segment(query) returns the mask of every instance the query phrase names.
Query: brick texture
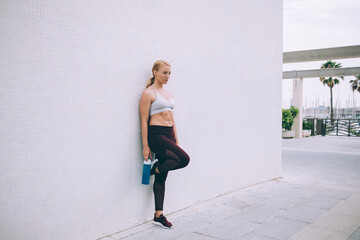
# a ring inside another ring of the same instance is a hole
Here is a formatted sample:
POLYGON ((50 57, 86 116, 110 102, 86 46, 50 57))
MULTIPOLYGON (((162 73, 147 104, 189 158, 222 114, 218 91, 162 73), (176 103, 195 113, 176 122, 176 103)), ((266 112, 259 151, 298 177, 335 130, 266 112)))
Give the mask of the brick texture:
POLYGON ((153 63, 160 58, 172 63, 172 76, 167 87, 174 95, 176 104, 174 113, 181 145, 192 158, 187 168, 169 173, 165 203, 165 213, 169 213, 232 190, 280 176, 281 148, 282 9, 282 1, 273 0, 239 1, 204 0, 200 1, 168 1, 112 0, 99 1, 11 0, 0 4, 0 77, 0 238, 6 240, 97 239, 151 219, 154 207, 152 186, 141 185, 142 157, 139 108, 139 101, 153 63))

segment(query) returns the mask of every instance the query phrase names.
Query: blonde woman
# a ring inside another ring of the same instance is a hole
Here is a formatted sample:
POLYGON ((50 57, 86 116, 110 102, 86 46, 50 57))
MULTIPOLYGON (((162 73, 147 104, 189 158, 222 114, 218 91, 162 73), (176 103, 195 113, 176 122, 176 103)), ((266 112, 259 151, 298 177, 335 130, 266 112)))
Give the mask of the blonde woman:
POLYGON ((155 152, 158 161, 153 164, 151 171, 151 175, 155 175, 155 179, 153 187, 155 202, 154 224, 160 225, 165 228, 171 228, 172 225, 163 214, 163 208, 165 189, 165 182, 169 171, 186 167, 189 163, 190 159, 189 155, 180 147, 175 122, 173 116, 173 112, 175 105, 173 95, 163 87, 169 80, 171 72, 171 67, 169 63, 163 60, 159 60, 154 63, 152 70, 153 77, 149 79, 140 101, 141 128, 142 132, 143 154, 144 159, 152 158, 151 152, 155 152))

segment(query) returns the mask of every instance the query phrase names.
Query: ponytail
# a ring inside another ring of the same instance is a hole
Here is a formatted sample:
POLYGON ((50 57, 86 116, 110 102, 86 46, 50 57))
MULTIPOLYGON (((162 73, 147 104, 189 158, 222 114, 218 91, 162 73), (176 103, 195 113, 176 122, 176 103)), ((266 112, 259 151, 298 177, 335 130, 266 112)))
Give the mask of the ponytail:
POLYGON ((149 78, 147 82, 146 87, 147 88, 153 84, 155 79, 155 76, 154 76, 150 78, 149 78))

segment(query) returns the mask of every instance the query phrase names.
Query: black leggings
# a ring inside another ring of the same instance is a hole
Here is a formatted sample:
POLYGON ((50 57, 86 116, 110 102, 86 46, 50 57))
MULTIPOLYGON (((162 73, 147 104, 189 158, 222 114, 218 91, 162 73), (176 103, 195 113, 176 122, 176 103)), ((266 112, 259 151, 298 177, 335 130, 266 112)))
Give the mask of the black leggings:
POLYGON ((173 129, 173 127, 152 125, 148 127, 148 140, 151 151, 155 153, 157 158, 159 162, 158 169, 160 174, 155 173, 155 179, 153 187, 155 202, 155 210, 163 211, 163 206, 165 191, 165 182, 169 171, 178 169, 186 167, 189 164, 190 158, 188 154, 176 144, 175 135, 173 129))

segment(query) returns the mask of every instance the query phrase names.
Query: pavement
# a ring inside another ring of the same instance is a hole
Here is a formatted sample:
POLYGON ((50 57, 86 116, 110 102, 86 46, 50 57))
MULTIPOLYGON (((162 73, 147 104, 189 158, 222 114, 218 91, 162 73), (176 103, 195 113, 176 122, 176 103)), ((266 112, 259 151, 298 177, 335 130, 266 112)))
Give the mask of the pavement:
POLYGON ((164 229, 149 222, 106 237, 100 240, 141 240, 162 239, 193 240, 234 239, 251 240, 321 240, 325 239, 338 240, 360 240, 360 138, 350 137, 330 137, 314 136, 309 138, 297 139, 282 139, 282 177, 235 191, 167 215, 168 220, 174 224, 174 229, 164 229))

